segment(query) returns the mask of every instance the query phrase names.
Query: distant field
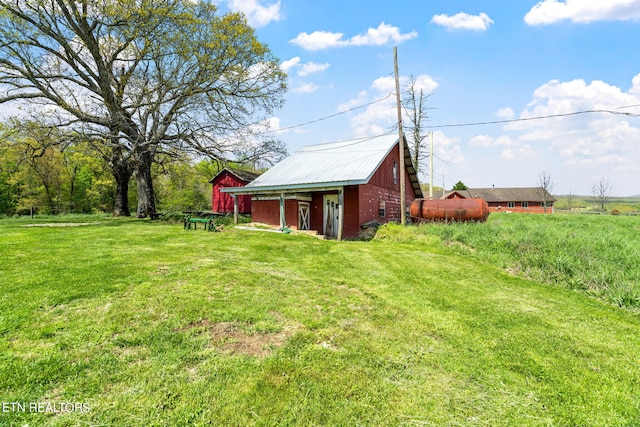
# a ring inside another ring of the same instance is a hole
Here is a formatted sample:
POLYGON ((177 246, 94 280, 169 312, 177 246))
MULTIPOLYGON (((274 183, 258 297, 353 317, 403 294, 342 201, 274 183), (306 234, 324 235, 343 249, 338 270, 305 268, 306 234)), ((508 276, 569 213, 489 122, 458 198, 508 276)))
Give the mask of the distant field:
POLYGON ((400 426, 640 426, 640 314, 636 311, 638 278, 639 217, 491 215, 487 224, 434 225, 418 227, 387 226, 370 242, 328 242, 306 236, 232 230, 216 233, 183 230, 180 224, 100 216, 0 220, 0 426, 252 426, 282 425, 317 426, 395 425, 400 426))
MULTIPOLYGON (((570 206, 575 212, 586 211, 588 212, 596 209, 591 197, 585 196, 573 196, 570 198, 565 195, 556 196, 555 207, 559 210, 568 210, 570 206)), ((634 197, 615 197, 611 198, 610 202, 607 206, 607 212, 611 212, 613 209, 618 210, 621 214, 636 213, 640 213, 640 196, 636 196, 634 197)))

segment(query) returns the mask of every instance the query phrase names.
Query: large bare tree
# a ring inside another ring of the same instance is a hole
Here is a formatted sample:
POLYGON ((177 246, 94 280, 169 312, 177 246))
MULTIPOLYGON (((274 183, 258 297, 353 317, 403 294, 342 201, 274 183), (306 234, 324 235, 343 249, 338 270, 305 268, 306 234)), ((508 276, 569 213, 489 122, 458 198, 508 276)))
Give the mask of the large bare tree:
POLYGON ((411 76, 408 86, 405 93, 403 104, 408 119, 408 123, 405 127, 409 135, 410 150, 412 155, 412 159, 417 172, 420 172, 420 166, 421 162, 430 156, 426 149, 427 138, 426 125, 422 122, 428 119, 426 101, 432 94, 425 94, 423 89, 419 87, 414 76, 411 76))
POLYGON ((243 15, 234 13, 219 15, 211 3, 184 0, 1 0, 0 5, 0 103, 15 102, 24 104, 46 125, 68 130, 69 138, 76 137, 92 141, 109 164, 117 184, 115 215, 129 215, 127 188, 130 178, 135 175, 138 186, 138 217, 155 210, 150 166, 159 152, 172 150, 193 151, 219 159, 243 155, 265 144, 251 136, 256 124, 281 105, 286 87, 286 75, 279 70, 277 61, 266 46, 258 41, 243 15))

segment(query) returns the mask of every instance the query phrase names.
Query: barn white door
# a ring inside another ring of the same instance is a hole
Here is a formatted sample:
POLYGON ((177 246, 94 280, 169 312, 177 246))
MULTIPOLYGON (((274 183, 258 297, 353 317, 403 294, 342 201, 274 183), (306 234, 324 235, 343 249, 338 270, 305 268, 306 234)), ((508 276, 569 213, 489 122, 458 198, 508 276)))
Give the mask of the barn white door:
POLYGON ((324 211, 323 214, 323 226, 324 234, 326 238, 336 238, 338 234, 339 219, 338 194, 329 194, 323 196, 324 211))
POLYGON ((310 203, 306 202, 298 202, 298 230, 310 230, 310 203))

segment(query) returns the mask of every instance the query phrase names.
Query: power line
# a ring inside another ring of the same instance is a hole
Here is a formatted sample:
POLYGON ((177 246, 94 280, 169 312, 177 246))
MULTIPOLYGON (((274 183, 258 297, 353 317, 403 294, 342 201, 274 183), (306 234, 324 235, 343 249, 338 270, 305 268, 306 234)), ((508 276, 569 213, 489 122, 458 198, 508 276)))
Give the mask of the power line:
POLYGON ((296 128, 319 122, 360 109, 384 101, 395 94, 391 92, 384 97, 366 104, 358 106, 327 116, 323 117, 299 124, 277 129, 267 130, 261 133, 262 134, 272 133, 279 132, 296 128))
MULTIPOLYGON (((475 122, 469 123, 455 124, 433 125, 425 126, 428 128, 435 129, 440 128, 463 127, 497 124, 502 124, 526 121, 530 121, 571 116, 596 113, 605 113, 615 115, 622 115, 632 117, 639 117, 640 114, 627 112, 623 112, 610 110, 597 109, 595 110, 585 110, 568 113, 563 113, 551 115, 530 117, 526 118, 510 119, 491 121, 475 122)), ((637 106, 629 106, 627 107, 620 107, 618 109, 635 107, 637 106)))

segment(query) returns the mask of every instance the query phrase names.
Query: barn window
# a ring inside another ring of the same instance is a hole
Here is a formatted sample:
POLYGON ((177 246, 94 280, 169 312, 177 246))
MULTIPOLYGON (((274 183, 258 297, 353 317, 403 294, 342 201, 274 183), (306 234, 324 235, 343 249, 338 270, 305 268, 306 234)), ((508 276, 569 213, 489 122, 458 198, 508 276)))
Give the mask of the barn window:
POLYGON ((521 207, 524 208, 528 208, 529 206, 528 202, 521 202, 521 207))
POLYGON ((515 208, 515 202, 508 202, 508 208, 515 208))
POLYGON ((397 164, 398 163, 394 162, 393 167, 393 183, 394 185, 397 184, 398 178, 397 168, 397 164))
POLYGON ((386 211, 386 202, 383 200, 379 200, 379 217, 385 217, 386 211))

